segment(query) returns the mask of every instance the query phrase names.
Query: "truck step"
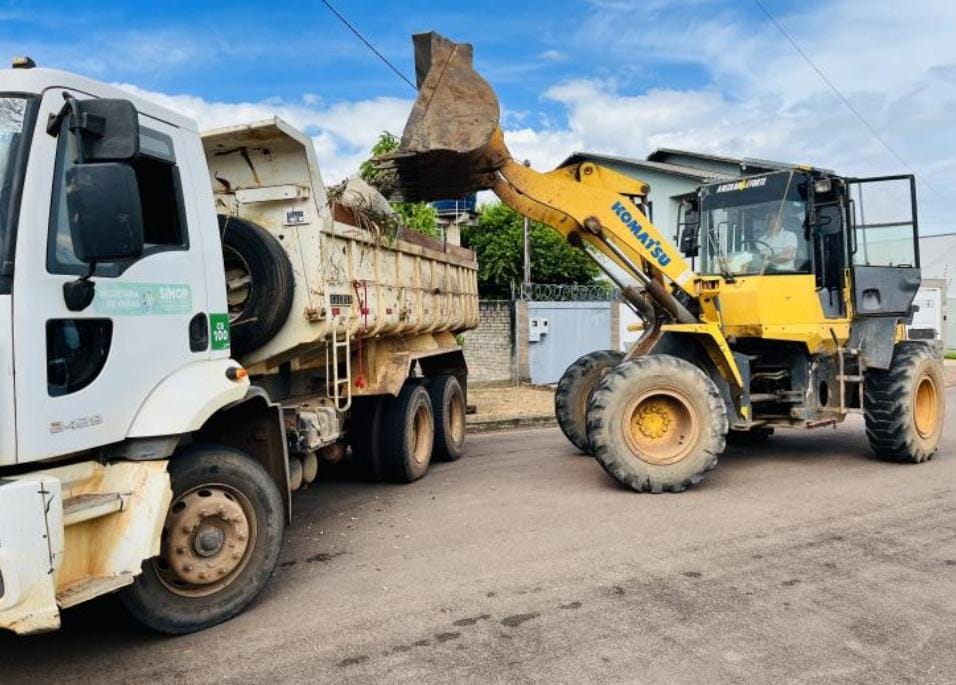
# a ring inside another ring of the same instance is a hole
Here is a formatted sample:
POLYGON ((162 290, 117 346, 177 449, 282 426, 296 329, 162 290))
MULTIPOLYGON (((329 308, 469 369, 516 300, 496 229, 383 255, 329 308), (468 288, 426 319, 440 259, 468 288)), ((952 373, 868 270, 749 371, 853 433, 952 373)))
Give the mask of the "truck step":
POLYGON ((126 502, 120 493, 95 493, 78 495, 65 499, 63 503, 63 526, 69 526, 122 511, 126 502))
POLYGON ((62 610, 100 596, 106 594, 133 583, 136 578, 131 574, 120 574, 113 576, 94 576, 83 578, 74 582, 57 592, 56 599, 57 603, 62 610))

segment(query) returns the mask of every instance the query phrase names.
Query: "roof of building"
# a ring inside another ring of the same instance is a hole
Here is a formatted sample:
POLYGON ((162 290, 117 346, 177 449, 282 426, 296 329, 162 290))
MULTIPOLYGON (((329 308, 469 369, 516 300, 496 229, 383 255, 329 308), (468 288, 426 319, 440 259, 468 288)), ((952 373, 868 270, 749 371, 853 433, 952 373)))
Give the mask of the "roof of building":
POLYGON ((670 148, 656 148, 646 158, 651 161, 666 161, 667 157, 680 156, 734 165, 751 173, 760 173, 783 169, 789 169, 797 166, 792 163, 749 157, 742 158, 670 148))
POLYGON ((735 176, 717 173, 712 170, 663 162, 603 154, 586 152, 573 152, 560 166, 565 166, 587 160, 591 160, 613 162, 658 171, 664 173, 692 178, 699 180, 721 180, 735 178, 735 176))

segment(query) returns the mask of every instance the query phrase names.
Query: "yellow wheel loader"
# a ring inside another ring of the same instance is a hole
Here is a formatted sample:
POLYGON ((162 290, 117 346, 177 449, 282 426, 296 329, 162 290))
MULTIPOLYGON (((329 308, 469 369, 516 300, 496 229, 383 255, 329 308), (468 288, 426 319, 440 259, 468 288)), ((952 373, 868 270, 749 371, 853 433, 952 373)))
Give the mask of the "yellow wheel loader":
POLYGON ((494 91, 472 68, 472 47, 430 33, 413 36, 419 92, 398 150, 377 163, 397 176, 397 198, 434 201, 488 188, 517 212, 553 227, 602 266, 608 259, 620 269, 604 269, 621 288, 624 299, 645 322, 644 334, 625 356, 600 350, 573 363, 558 386, 556 405, 560 426, 575 445, 591 453, 617 481, 640 492, 681 491, 700 481, 715 464, 727 441, 762 441, 777 427, 812 428, 838 424, 850 413, 863 413, 870 445, 881 458, 921 463, 937 453, 944 417, 944 385, 939 354, 928 342, 907 340, 905 327, 920 280, 914 179, 909 176, 855 179, 804 166, 703 186, 695 198, 682 201, 679 233, 672 241, 650 222, 645 211, 649 185, 585 160, 542 174, 514 160, 505 145, 494 91))

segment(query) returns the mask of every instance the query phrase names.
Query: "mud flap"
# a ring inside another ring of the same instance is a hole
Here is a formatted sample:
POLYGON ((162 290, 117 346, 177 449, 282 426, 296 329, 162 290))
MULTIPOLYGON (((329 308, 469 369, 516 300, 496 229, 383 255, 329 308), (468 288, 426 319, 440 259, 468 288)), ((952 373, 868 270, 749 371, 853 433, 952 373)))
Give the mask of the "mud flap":
POLYGON ((45 632, 58 629, 60 625, 59 609, 56 602, 55 569, 63 550, 63 532, 60 484, 57 479, 40 477, 28 480, 0 480, 0 628, 23 634, 45 632))

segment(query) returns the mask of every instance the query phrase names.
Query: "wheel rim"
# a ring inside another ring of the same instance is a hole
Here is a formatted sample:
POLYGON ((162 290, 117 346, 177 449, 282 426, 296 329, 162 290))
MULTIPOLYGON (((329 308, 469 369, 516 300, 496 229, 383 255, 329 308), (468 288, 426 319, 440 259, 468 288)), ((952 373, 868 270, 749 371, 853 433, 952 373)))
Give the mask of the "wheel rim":
POLYGON ((921 437, 928 438, 933 434, 937 426, 938 418, 938 391, 934 379, 929 375, 924 375, 918 381, 915 394, 914 409, 914 423, 917 431, 921 437))
POLYGON ((465 433, 465 414, 464 401, 462 396, 456 393, 451 399, 448 410, 450 436, 453 443, 458 444, 463 441, 465 433))
POLYGON ((656 388, 641 394, 629 403, 625 411, 623 429, 625 440, 633 453, 647 463, 657 465, 668 465, 676 463, 688 456, 694 447, 700 422, 697 410, 684 394, 672 388, 656 388))
POLYGON ((428 462, 432 451, 433 431, 433 419, 427 405, 422 404, 416 409, 412 424, 412 457, 417 464, 422 465, 428 462))
POLYGON ((194 488, 181 495, 172 503, 163 528, 160 556, 154 562, 158 577, 172 593, 185 597, 198 597, 216 593, 232 583, 246 566, 257 539, 256 519, 250 501, 234 488, 221 484, 210 484, 194 488))
POLYGON ((252 294, 253 286, 250 268, 245 259, 233 248, 223 245, 223 252, 226 281, 228 310, 231 324, 238 320, 247 306, 252 294))

